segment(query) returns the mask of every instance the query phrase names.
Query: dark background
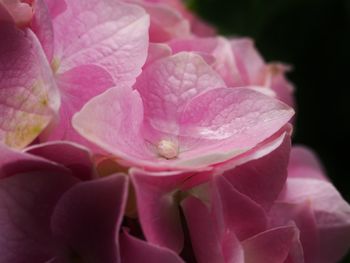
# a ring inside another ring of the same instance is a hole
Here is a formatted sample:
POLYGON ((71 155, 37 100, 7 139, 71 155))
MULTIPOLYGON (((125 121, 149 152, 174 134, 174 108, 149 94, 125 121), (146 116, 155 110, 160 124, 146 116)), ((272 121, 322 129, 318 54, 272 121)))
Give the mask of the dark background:
MULTIPOLYGON (((289 75, 289 79, 296 85, 297 111, 297 119, 294 137, 294 143, 308 145, 317 152, 325 167, 329 176, 346 200, 350 203, 350 140, 349 136, 350 108, 350 0, 192 0, 188 2, 189 6, 207 20, 218 27, 220 34, 240 36, 249 36, 255 39, 257 47, 267 61, 282 61, 293 65, 293 70, 289 75)), ((350 263, 350 255, 342 262, 350 263)))

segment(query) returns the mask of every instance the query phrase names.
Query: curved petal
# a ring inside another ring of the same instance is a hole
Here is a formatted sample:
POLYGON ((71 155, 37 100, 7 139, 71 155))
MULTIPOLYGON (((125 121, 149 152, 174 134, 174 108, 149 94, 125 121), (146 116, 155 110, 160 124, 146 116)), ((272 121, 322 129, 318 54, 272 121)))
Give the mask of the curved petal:
POLYGON ((80 183, 65 193, 58 203, 53 214, 51 222, 52 230, 54 237, 60 242, 62 249, 59 257, 68 261, 73 257, 81 259, 84 262, 96 262, 115 263, 119 262, 118 240, 117 236, 122 219, 124 209, 127 196, 127 179, 124 175, 118 174, 97 180, 80 183))
POLYGON ((223 173, 226 179, 240 192, 248 196, 253 200, 268 210, 281 192, 287 178, 287 169, 289 158, 289 154, 291 147, 290 136, 285 136, 281 145, 276 149, 267 155, 255 160, 250 161, 235 168, 227 171, 223 173))
POLYGON ((0 143, 0 178, 9 177, 17 174, 29 172, 42 171, 69 173, 69 170, 60 164, 57 163, 39 156, 37 156, 10 148, 0 143))
POLYGON ((145 61, 147 56, 149 18, 145 11, 136 6, 123 3, 119 1, 109 0, 87 0, 82 2, 78 2, 74 0, 66 0, 67 8, 64 12, 56 17, 53 21, 55 40, 55 59, 59 65, 58 72, 60 74, 79 66, 91 64, 102 67, 111 74, 115 83, 126 82, 133 83, 136 76, 141 72, 141 68, 145 61))
MULTIPOLYGON (((40 42, 46 55, 49 62, 51 62, 53 57, 54 47, 54 40, 52 20, 48 8, 43 0, 36 0, 34 3, 34 10, 35 10, 33 19, 31 24, 31 28, 36 35, 40 42)), ((55 1, 60 2, 60 0, 55 1)))
POLYGON ((317 179, 303 178, 288 178, 285 190, 280 197, 280 201, 295 204, 310 202, 314 213, 317 228, 319 232, 320 244, 319 250, 320 252, 320 263, 333 262, 337 262, 348 251, 350 244, 350 206, 341 196, 331 183, 317 179))
POLYGON ((276 202, 269 212, 270 226, 271 227, 287 226, 292 220, 298 228, 300 232, 300 242, 303 250, 304 260, 305 263, 309 263, 320 262, 319 255, 319 237, 315 219, 314 214, 312 210, 311 202, 305 201, 304 203, 296 204, 292 204, 276 202))
POLYGON ((53 140, 67 140, 79 143, 94 149, 94 148, 75 131, 72 126, 72 116, 77 112, 91 99, 101 94, 109 88, 113 87, 113 80, 110 74, 101 67, 93 65, 85 65, 76 67, 58 76, 57 81, 61 94, 62 98, 60 112, 60 118, 58 123, 52 125, 48 131, 41 136, 42 141, 53 140))
POLYGON ((134 160, 152 158, 155 154, 150 151, 144 141, 140 129, 143 119, 142 101, 137 91, 133 91, 127 87, 115 87, 94 98, 85 105, 82 110, 73 117, 72 123, 77 132, 85 138, 118 157, 135 162, 134 160))
POLYGON ((137 80, 135 87, 140 93, 143 101, 145 118, 154 129, 164 132, 175 133, 179 130, 178 123, 179 118, 187 103, 196 96, 205 91, 219 87, 224 87, 225 85, 221 79, 201 57, 192 53, 182 52, 158 61, 147 67, 142 74, 137 80))
POLYGON ((51 17, 53 19, 62 13, 67 9, 67 5, 65 1, 66 0, 43 0, 46 4, 51 17))
POLYGON ((51 235, 50 222, 51 216, 58 201, 65 192, 79 181, 67 174, 54 172, 29 172, 27 173, 19 174, 6 178, 0 179, 0 230, 1 234, 0 241, 1 262, 45 262, 55 255, 55 243, 51 235))
POLYGON ((294 226, 288 226, 284 227, 280 227, 268 230, 246 240, 242 244, 244 248, 245 263, 252 263, 261 262, 278 263, 285 262, 287 259, 289 254, 293 248, 295 242, 298 242, 299 237, 299 233, 298 229, 294 226))
POLYGON ((82 180, 87 180, 92 179, 95 175, 95 168, 93 164, 91 152, 87 149, 79 145, 73 143, 67 142, 49 142, 51 143, 38 144, 25 149, 26 152, 36 156, 41 157, 54 162, 62 165, 68 169, 71 170, 72 174, 82 180))
POLYGON ((0 3, 7 11, 12 17, 17 26, 22 27, 28 26, 30 23, 32 19, 33 15, 33 11, 32 6, 28 3, 18 0, 1 0, 0 3))
POLYGON ((124 231, 120 237, 120 248, 122 263, 144 263, 146 258, 148 262, 157 263, 184 263, 184 261, 176 254, 172 251, 166 248, 160 247, 146 242, 133 237, 124 231))
POLYGON ((179 205, 175 197, 177 191, 183 181, 192 175, 192 173, 171 172, 157 173, 152 173, 144 172, 141 170, 132 169, 130 172, 134 184, 137 200, 138 212, 143 231, 148 241, 157 245, 169 248, 178 253, 183 249, 183 233, 180 218, 179 209, 179 205))
POLYGON ((150 26, 149 33, 151 42, 165 42, 171 39, 190 35, 190 25, 188 21, 182 17, 180 13, 176 10, 172 8, 168 5, 161 2, 155 2, 140 0, 128 0, 125 2, 129 2, 137 4, 143 7, 150 16, 150 26))
POLYGON ((288 169, 288 177, 311 178, 323 180, 328 180, 325 174, 326 174, 324 169, 318 158, 314 152, 306 147, 300 146, 293 146, 291 151, 291 155, 289 164, 288 169))
POLYGON ((278 101, 253 90, 244 88, 237 88, 233 89, 223 88, 210 90, 194 98, 186 107, 181 117, 180 123, 182 137, 180 143, 183 147, 181 157, 184 161, 179 163, 185 165, 207 165, 222 162, 230 159, 251 149, 277 132, 290 120, 294 113, 293 109, 278 101))
POLYGON ((0 34, 2 37, 0 44, 0 127, 0 141, 14 148, 23 148, 33 141, 48 124, 54 116, 59 106, 59 97, 49 64, 48 63, 39 42, 31 31, 27 29, 22 31, 15 28, 14 24, 8 23, 0 23, 0 34))
POLYGON ((214 184, 212 196, 212 204, 215 214, 223 214, 223 222, 227 228, 228 228, 236 234, 239 240, 243 240, 266 229, 267 223, 267 218, 265 212, 261 206, 246 196, 237 191, 228 181, 224 176, 216 176, 213 183, 214 184))
POLYGON ((212 262, 221 263, 244 263, 243 250, 233 231, 224 231, 224 237, 215 227, 215 220, 210 213, 209 208, 196 198, 192 197, 188 197, 181 204, 185 215, 191 238, 191 240, 196 259, 200 263, 212 262))

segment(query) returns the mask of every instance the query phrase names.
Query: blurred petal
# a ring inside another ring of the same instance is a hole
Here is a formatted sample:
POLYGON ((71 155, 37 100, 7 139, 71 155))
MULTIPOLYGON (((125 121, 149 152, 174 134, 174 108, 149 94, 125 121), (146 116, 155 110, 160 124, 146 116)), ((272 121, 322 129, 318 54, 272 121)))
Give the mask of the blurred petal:
POLYGON ((129 235, 125 230, 120 237, 120 247, 122 263, 144 263, 146 259, 147 262, 156 263, 185 263, 179 256, 169 249, 154 245, 138 239, 129 235))
POLYGON ((7 178, 0 179, 0 230, 1 234, 0 241, 0 246, 1 262, 21 263, 22 262, 44 262, 53 257, 55 253, 55 244, 52 238, 50 226, 50 219, 57 202, 64 192, 76 184, 78 180, 64 173, 46 172, 30 172, 15 175, 7 178))
POLYGON ((51 223, 53 234, 62 245, 61 257, 69 261, 74 257, 86 262, 92 263, 94 262, 115 263, 119 262, 119 255, 117 238, 119 229, 121 223, 127 195, 127 179, 124 175, 119 174, 93 181, 83 182, 69 190, 59 201, 53 214, 51 223))

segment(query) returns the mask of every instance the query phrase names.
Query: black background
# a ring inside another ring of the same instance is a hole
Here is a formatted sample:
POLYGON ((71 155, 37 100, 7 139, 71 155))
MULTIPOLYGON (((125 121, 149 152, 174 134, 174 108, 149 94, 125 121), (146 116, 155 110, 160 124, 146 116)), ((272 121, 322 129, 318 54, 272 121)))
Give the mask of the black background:
MULTIPOLYGON (((329 176, 346 200, 350 203, 350 145, 349 141, 350 103, 350 0, 193 0, 188 3, 190 7, 208 21, 217 26, 221 34, 233 36, 249 36, 255 39, 257 47, 267 61, 283 61, 293 66, 293 70, 289 75, 289 79, 296 85, 297 111, 297 119, 294 137, 294 143, 307 145, 317 152, 325 167, 329 176)), ((350 263, 350 254, 343 262, 350 263)))

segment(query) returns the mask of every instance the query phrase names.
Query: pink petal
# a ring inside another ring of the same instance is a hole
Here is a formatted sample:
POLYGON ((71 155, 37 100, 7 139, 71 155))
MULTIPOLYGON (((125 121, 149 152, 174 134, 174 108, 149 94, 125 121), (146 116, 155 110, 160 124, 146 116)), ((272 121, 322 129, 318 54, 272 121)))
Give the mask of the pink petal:
POLYGON ((254 45, 254 42, 250 39, 240 38, 242 39, 231 39, 231 45, 232 51, 234 55, 237 66, 241 76, 243 85, 264 85, 264 80, 263 76, 265 68, 265 63, 263 59, 257 51, 254 45))
POLYGON ((233 87, 241 86, 246 84, 242 82, 242 77, 238 67, 229 41, 222 37, 215 37, 210 38, 197 38, 175 39, 169 43, 174 53, 185 51, 199 52, 203 58, 210 55, 215 59, 210 64, 215 71, 220 75, 228 86, 233 87))
POLYGON ((287 169, 289 158, 289 154, 291 146, 290 137, 286 135, 281 145, 270 153, 269 154, 258 159, 253 160, 225 172, 224 175, 229 182, 241 193, 248 196, 253 200, 264 207, 265 209, 269 209, 280 193, 285 183, 287 176, 287 169))
POLYGON ((254 147, 271 136, 283 127, 294 114, 293 110, 286 105, 262 94, 249 89, 241 88, 230 89, 226 88, 220 88, 205 92, 194 99, 187 105, 181 117, 180 124, 182 129, 181 133, 184 137, 182 144, 185 149, 181 157, 185 160, 180 164, 187 165, 207 165, 228 160, 254 147))
POLYGON ((65 142, 51 142, 32 146, 26 149, 26 152, 36 156, 41 157, 54 162, 62 165, 68 169, 71 170, 72 174, 82 180, 87 180, 91 179, 95 176, 94 169, 91 152, 87 149, 79 145, 73 143, 65 142))
POLYGON ((277 98, 294 108, 295 108, 295 99, 293 95, 294 91, 294 87, 293 84, 288 81, 286 77, 286 72, 290 71, 290 67, 287 66, 279 63, 273 63, 275 64, 271 64, 267 65, 267 74, 268 74, 267 78, 271 78, 270 79, 268 84, 271 89, 275 91, 277 98))
POLYGON ((169 46, 165 44, 155 43, 150 43, 148 51, 148 55, 144 68, 149 65, 160 59, 170 56, 172 53, 172 52, 169 46))
POLYGON ((157 245, 169 248, 176 252, 181 252, 183 245, 183 233, 180 220, 179 209, 179 205, 176 200, 175 196, 182 182, 193 174, 189 173, 170 172, 158 173, 149 173, 133 169, 130 171, 135 189, 137 200, 138 212, 143 231, 148 241, 157 245))
POLYGON ((107 90, 108 88, 113 87, 113 80, 110 74, 102 68, 94 65, 85 65, 76 67, 58 76, 57 81, 62 97, 60 112, 60 118, 58 123, 52 126, 52 128, 40 138, 43 140, 68 140, 80 143, 93 149, 88 142, 81 137, 72 127, 72 116, 81 109, 86 102, 107 90))
POLYGON ((45 4, 46 4, 51 17, 53 19, 62 13, 67 9, 67 5, 65 1, 66 0, 44 0, 45 4))
POLYGON ((32 172, 19 174, 6 178, 0 179, 0 230, 1 234, 0 241, 1 262, 45 262, 54 256, 55 252, 55 244, 52 238, 50 226, 50 218, 57 202, 64 192, 77 183, 77 179, 63 173, 51 172, 48 171, 44 172, 32 172))
POLYGON ((288 178, 286 188, 280 197, 280 200, 288 203, 295 204, 307 202, 311 202, 312 210, 313 208, 317 228, 319 232, 320 242, 319 252, 321 253, 320 258, 320 263, 337 262, 345 255, 350 246, 350 206, 341 196, 331 183, 317 179, 301 178, 288 178))
POLYGON ((118 174, 94 181, 84 182, 67 191, 59 201, 53 214, 51 223, 53 234, 57 240, 61 242, 62 246, 62 260, 65 259, 69 261, 69 257, 74 255, 84 262, 94 262, 117 263, 119 256, 117 236, 121 222, 127 196, 127 178, 123 175, 118 174))
POLYGON ((291 156, 288 169, 288 177, 292 177, 311 178, 323 180, 328 180, 325 175, 325 171, 316 154, 309 149, 305 147, 301 146, 294 146, 291 152, 291 156))
POLYGON ((141 99, 137 91, 133 91, 126 87, 115 87, 107 91, 101 95, 94 98, 84 106, 82 110, 74 116, 72 123, 77 132, 89 140, 102 148, 118 157, 135 162, 134 160, 152 158, 153 154, 147 147, 140 132, 140 128, 143 120, 143 112, 141 99))
POLYGON ((12 17, 17 26, 22 27, 28 26, 30 24, 33 14, 33 10, 30 4, 22 2, 23 1, 17 0, 1 0, 0 3, 8 12, 12 17))
POLYGON ((224 87, 225 85, 218 75, 204 62, 202 58, 197 55, 189 53, 180 53, 175 55, 158 61, 147 67, 137 81, 135 87, 140 93, 143 100, 145 117, 154 129, 164 132, 176 133, 178 130, 178 120, 185 106, 192 98, 205 91, 219 87, 224 87))
POLYGON ((190 35, 190 27, 189 22, 182 17, 180 13, 176 10, 165 4, 161 2, 157 3, 152 2, 148 1, 132 0, 128 0, 127 2, 135 3, 143 7, 150 16, 150 26, 149 33, 151 42, 165 42, 171 39, 190 35))
MULTIPOLYGON (((33 19, 31 24, 31 28, 39 40, 44 50, 48 60, 50 62, 52 61, 54 49, 54 40, 53 27, 50 14, 48 8, 43 0, 36 0, 34 3, 34 8, 35 10, 33 19)), ((55 1, 60 2, 60 0, 55 1)))
POLYGON ((66 11, 56 17, 53 21, 55 40, 55 59, 59 65, 58 72, 60 74, 79 66, 91 64, 102 67, 112 75, 113 79, 116 83, 124 82, 133 83, 136 76, 141 72, 141 68, 147 57, 149 19, 147 14, 140 8, 113 0, 100 1, 98 0, 87 0, 82 2, 78 2, 74 0, 66 0, 67 6, 66 11))
POLYGON ((262 207, 246 196, 237 191, 227 180, 224 176, 216 176, 214 183, 213 195, 213 205, 215 213, 219 214, 223 214, 224 225, 236 234, 240 241, 265 230, 267 224, 267 220, 266 215, 262 207))
POLYGON ((283 226, 288 225, 292 220, 296 225, 300 232, 300 240, 303 251, 303 254, 305 259, 305 263, 309 263, 320 262, 319 255, 319 237, 314 215, 311 206, 311 202, 305 200, 305 203, 296 204, 278 203, 274 205, 269 213, 270 221, 270 226, 273 227, 283 226))
POLYGON ((292 249, 294 244, 299 238, 299 234, 297 228, 293 226, 286 226, 272 229, 261 233, 247 240, 242 243, 245 253, 245 263, 267 262, 272 263, 279 263, 284 262, 287 258, 291 249, 292 249))
POLYGON ((50 66, 48 64, 39 42, 31 31, 27 29, 22 31, 16 29, 14 25, 10 23, 1 23, 0 28, 0 33, 2 37, 0 44, 0 70, 1 74, 0 83, 0 141, 14 148, 23 148, 35 139, 38 135, 48 124, 51 120, 59 106, 59 98, 53 78, 50 66))
POLYGON ((209 208, 196 198, 192 197, 188 197, 181 204, 185 215, 191 238, 192 245, 196 258, 199 263, 213 262, 220 263, 232 262, 237 263, 244 263, 243 255, 243 251, 234 233, 228 230, 224 231, 224 235, 223 237, 215 226, 217 223, 210 213, 209 208))
POLYGON ((122 263, 143 263, 147 258, 147 262, 158 263, 185 263, 182 259, 172 251, 168 249, 151 244, 133 237, 124 231, 120 237, 120 247, 122 263))

